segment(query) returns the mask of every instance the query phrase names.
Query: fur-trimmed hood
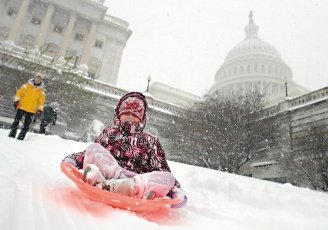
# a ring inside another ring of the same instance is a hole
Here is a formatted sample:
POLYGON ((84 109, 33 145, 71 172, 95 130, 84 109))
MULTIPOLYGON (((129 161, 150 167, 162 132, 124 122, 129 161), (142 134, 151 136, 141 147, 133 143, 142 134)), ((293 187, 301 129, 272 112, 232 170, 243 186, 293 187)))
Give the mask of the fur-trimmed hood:
POLYGON ((32 78, 28 80, 28 83, 35 87, 42 89, 44 89, 45 85, 44 84, 42 80, 41 82, 39 85, 35 85, 34 83, 34 79, 32 78))

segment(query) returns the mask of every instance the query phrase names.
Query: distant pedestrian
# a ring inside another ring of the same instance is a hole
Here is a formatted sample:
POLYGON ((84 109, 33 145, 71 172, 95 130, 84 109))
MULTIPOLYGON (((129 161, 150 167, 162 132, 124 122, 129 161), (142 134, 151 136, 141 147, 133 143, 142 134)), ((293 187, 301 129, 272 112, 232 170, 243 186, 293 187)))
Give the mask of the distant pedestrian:
POLYGON ((55 125, 56 123, 57 117, 57 113, 56 108, 52 107, 50 103, 46 103, 45 107, 44 108, 43 113, 41 118, 40 129, 39 133, 44 134, 46 133, 46 128, 48 124, 50 124, 55 125))
POLYGON ((11 130, 9 134, 9 137, 15 138, 18 126, 20 121, 22 120, 23 116, 25 117, 23 127, 20 133, 17 138, 19 140, 23 140, 25 137, 34 116, 41 116, 43 109, 45 98, 46 96, 44 90, 44 84, 42 81, 43 76, 41 73, 37 73, 34 77, 17 90, 16 95, 14 101, 14 106, 17 111, 14 122, 12 123, 11 130))

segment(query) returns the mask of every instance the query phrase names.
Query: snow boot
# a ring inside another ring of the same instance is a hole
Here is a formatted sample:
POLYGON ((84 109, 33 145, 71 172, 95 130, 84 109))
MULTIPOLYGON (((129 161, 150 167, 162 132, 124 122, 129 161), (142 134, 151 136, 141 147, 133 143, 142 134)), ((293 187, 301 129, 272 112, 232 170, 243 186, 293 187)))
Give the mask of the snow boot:
POLYGON ((127 179, 115 179, 107 180, 102 183, 102 189, 111 192, 131 197, 134 197, 134 183, 133 179, 129 178, 125 178, 127 179))
POLYGON ((20 140, 24 140, 24 139, 26 135, 27 131, 22 130, 18 136, 17 139, 20 140))
POLYGON ((9 134, 8 136, 12 138, 15 138, 16 136, 17 129, 12 129, 9 134))
POLYGON ((156 193, 152 191, 148 192, 143 198, 143 199, 152 200, 155 198, 156 193))
MULTIPOLYGON (((127 178, 123 179, 112 179, 104 181, 101 185, 97 185, 98 187, 108 191, 111 192, 131 197, 136 197, 135 195, 135 191, 134 180, 131 178, 127 178)), ((152 191, 150 191, 142 197, 143 199, 152 200, 155 198, 156 193, 152 191)))
POLYGON ((83 181, 89 184, 94 186, 105 181, 105 179, 103 175, 101 173, 99 169, 96 165, 92 164, 87 164, 87 165, 84 170, 83 175, 83 181))

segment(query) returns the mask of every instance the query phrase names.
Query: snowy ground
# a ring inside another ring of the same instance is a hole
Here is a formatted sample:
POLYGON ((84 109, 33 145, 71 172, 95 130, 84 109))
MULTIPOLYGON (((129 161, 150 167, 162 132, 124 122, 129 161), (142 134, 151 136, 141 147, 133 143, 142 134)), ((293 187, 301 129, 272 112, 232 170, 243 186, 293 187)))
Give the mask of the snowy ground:
POLYGON ((83 149, 89 144, 65 140, 57 136, 45 136, 37 134, 28 134, 25 141, 7 138, 8 130, 0 129, 0 141, 1 145, 0 154, 0 230, 30 229, 34 230, 61 229, 76 229, 80 230, 103 229, 144 229, 209 229, 264 230, 273 229, 300 230, 304 229, 323 230, 328 229, 328 194, 295 187, 287 184, 283 185, 274 183, 177 163, 169 162, 171 169, 188 194, 189 202, 185 208, 175 210, 167 208, 152 214, 143 215, 118 209, 88 200, 60 170, 59 166, 61 159, 66 155, 83 149))

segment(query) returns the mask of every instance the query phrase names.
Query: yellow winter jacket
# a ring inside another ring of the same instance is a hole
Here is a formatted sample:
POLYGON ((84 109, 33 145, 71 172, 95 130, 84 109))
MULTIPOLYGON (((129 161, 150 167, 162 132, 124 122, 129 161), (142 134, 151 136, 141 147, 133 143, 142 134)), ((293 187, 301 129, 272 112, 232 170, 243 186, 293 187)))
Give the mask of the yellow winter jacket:
POLYGON ((33 82, 33 79, 31 79, 19 89, 17 90, 16 94, 15 101, 19 101, 17 109, 19 109, 23 110, 27 112, 34 113, 38 110, 44 111, 43 110, 46 95, 45 94, 43 81, 39 86, 35 86, 33 82))

